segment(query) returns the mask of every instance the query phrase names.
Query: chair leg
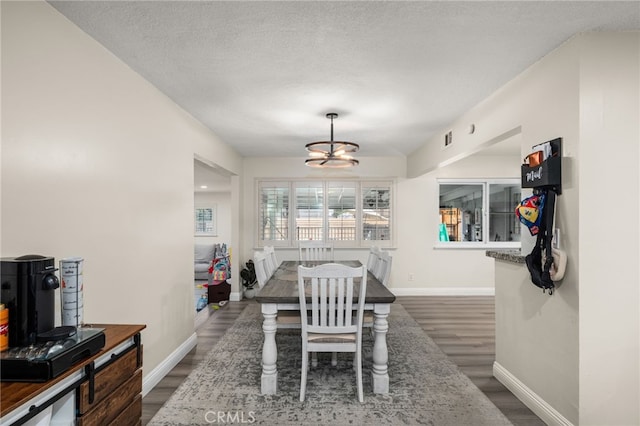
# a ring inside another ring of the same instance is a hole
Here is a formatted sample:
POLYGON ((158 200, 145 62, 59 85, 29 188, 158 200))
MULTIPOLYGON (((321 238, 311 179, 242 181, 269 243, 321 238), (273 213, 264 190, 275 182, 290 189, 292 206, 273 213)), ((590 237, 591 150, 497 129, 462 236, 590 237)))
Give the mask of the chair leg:
POLYGON ((300 401, 304 403, 306 390, 307 374, 309 354, 304 347, 303 352, 301 367, 301 373, 300 396, 300 401))
POLYGON ((356 362, 357 366, 356 375, 357 381, 358 399, 360 403, 363 403, 363 393, 362 370, 362 354, 360 349, 356 354, 356 362))
POLYGON ((311 354, 312 362, 311 360, 312 366, 313 368, 317 367, 318 363, 317 354, 316 352, 312 352, 311 354))
POLYGON ((335 367, 336 365, 337 367, 337 352, 333 352, 332 354, 331 365, 335 367))

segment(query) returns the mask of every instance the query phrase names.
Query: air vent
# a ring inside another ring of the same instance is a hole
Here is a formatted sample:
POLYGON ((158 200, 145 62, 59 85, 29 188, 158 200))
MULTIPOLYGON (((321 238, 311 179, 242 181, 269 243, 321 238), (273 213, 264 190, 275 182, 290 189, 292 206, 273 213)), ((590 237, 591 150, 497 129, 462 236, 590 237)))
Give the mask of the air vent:
POLYGON ((445 134, 444 139, 444 148, 445 148, 452 144, 452 131, 449 131, 449 132, 445 134))

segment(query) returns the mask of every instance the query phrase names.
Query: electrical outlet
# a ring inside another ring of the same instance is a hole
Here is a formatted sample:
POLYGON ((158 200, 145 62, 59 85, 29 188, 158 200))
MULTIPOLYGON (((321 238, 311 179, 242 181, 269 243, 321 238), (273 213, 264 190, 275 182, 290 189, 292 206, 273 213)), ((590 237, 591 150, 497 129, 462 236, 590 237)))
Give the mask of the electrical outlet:
POLYGON ((413 273, 409 273, 408 276, 408 280, 410 281, 414 281, 414 275, 413 273))

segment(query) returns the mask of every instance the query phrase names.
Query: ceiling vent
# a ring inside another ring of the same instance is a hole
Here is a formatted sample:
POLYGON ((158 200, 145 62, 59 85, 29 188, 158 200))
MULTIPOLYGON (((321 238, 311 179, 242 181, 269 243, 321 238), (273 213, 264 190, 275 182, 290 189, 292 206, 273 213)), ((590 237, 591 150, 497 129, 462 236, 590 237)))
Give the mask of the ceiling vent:
POLYGON ((444 144, 443 148, 445 148, 451 145, 452 143, 452 131, 448 131, 444 136, 444 144))

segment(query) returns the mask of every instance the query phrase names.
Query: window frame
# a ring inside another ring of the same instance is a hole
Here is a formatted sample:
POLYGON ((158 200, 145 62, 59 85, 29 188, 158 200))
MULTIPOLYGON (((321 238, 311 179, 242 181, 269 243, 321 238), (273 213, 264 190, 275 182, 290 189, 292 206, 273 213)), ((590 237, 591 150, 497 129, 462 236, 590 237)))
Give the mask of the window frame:
POLYGON ((295 230, 295 226, 291 226, 295 223, 295 214, 292 214, 291 199, 296 196, 293 191, 293 187, 292 182, 284 179, 272 179, 266 180, 256 181, 255 194, 255 206, 256 230, 256 241, 262 241, 263 243, 259 247, 270 245, 276 247, 289 247, 289 242, 292 238, 291 231, 295 230), (288 193, 287 216, 287 239, 277 240, 262 240, 260 235, 261 227, 261 218, 262 207, 261 209, 262 182, 266 183, 265 187, 276 188, 287 188, 288 193))
POLYGON ((339 178, 332 179, 322 178, 318 179, 292 178, 255 178, 255 195, 254 199, 255 205, 255 219, 256 229, 254 233, 255 247, 274 246, 284 248, 296 248, 298 244, 296 229, 297 202, 295 189, 298 184, 310 184, 319 183, 323 193, 323 234, 326 238, 329 234, 329 223, 328 219, 329 205, 329 189, 332 184, 350 185, 355 183, 355 220, 356 224, 355 235, 355 240, 331 240, 336 248, 368 248, 372 246, 391 248, 395 246, 395 202, 396 180, 392 178, 386 179, 361 179, 339 178), (261 196, 263 186, 272 186, 279 184, 288 187, 289 194, 288 217, 288 240, 261 240, 261 196), (364 240, 362 234, 363 218, 362 195, 363 186, 369 188, 374 186, 381 187, 388 187, 390 192, 389 210, 391 218, 389 228, 390 238, 386 240, 364 240))
MULTIPOLYGON (((482 185, 482 236, 489 235, 490 219, 490 211, 489 207, 490 203, 490 185, 514 185, 520 187, 521 182, 519 178, 490 178, 486 179, 478 178, 436 178, 437 185, 436 198, 437 213, 434 226, 431 227, 433 238, 435 239, 434 248, 439 249, 519 249, 521 248, 521 241, 490 241, 487 237, 480 241, 439 241, 440 213, 440 189, 442 184, 469 185, 482 185)), ((522 237, 522 230, 518 221, 516 225, 520 231, 521 239, 522 237)), ((512 216, 515 217, 515 210, 512 216)))

